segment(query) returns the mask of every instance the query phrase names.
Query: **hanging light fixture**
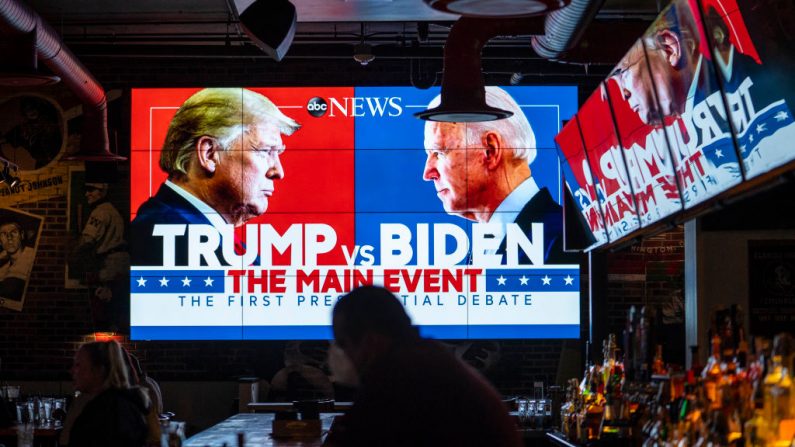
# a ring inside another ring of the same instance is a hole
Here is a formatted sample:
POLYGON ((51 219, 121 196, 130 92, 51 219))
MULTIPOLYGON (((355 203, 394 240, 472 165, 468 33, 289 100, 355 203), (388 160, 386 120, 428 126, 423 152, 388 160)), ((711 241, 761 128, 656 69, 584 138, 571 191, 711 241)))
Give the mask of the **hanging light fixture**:
POLYGON ((568 1, 556 0, 492 0, 488 1, 480 0, 424 0, 426 4, 435 9, 446 13, 459 14, 464 16, 486 18, 520 17, 544 14, 560 8, 568 4, 568 1))
POLYGON ((365 37, 365 32, 364 23, 361 23, 361 28, 360 43, 354 46, 353 59, 357 62, 363 66, 367 65, 375 59, 375 55, 374 55, 372 50, 372 46, 366 43, 365 37))
POLYGON ((419 118, 425 120, 449 122, 474 122, 504 119, 511 116, 512 112, 489 106, 485 100, 485 89, 481 66, 481 50, 490 38, 499 36, 539 35, 544 33, 544 15, 550 12, 567 6, 572 0, 424 0, 426 4, 438 10, 462 15, 451 29, 444 47, 444 65, 441 90, 440 106, 413 114, 419 118))
POLYGON ((543 32, 543 17, 492 19, 461 17, 452 27, 444 48, 444 66, 441 89, 441 102, 437 107, 413 114, 423 120, 450 122, 479 122, 503 119, 512 116, 512 112, 493 107, 486 103, 484 78, 481 69, 481 50, 488 40, 495 36, 504 35, 536 34, 543 32))

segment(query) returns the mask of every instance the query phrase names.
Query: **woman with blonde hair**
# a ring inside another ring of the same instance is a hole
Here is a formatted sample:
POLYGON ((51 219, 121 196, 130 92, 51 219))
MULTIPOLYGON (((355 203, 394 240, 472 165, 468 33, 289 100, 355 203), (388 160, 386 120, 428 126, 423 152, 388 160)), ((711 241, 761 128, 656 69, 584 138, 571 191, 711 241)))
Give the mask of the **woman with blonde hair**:
POLYGON ((147 434, 147 416, 149 400, 146 394, 141 388, 131 387, 124 355, 121 346, 115 340, 106 342, 92 342, 82 345, 75 355, 72 374, 76 390, 89 395, 89 399, 71 426, 68 443, 69 447, 105 447, 109 446, 124 447, 140 447, 145 445, 147 434))

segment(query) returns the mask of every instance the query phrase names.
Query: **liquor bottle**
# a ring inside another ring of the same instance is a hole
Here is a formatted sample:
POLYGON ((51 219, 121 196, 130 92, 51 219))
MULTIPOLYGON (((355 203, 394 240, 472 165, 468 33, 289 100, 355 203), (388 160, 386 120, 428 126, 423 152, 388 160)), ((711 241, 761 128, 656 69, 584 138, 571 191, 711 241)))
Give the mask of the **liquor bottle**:
POLYGON ((624 330, 624 354, 623 356, 626 373, 628 380, 633 381, 636 377, 635 361, 636 351, 634 348, 636 335, 636 310, 634 305, 629 308, 627 316, 626 326, 624 330))
POLYGON ((746 341, 744 332, 741 327, 738 331, 739 335, 739 339, 737 351, 736 360, 739 369, 746 369, 748 365, 748 342, 746 341))
POLYGON ((768 429, 767 422, 763 415, 762 410, 758 409, 754 411, 754 416, 745 423, 744 428, 745 447, 765 447, 768 437, 767 433, 768 429))
POLYGON ((649 314, 650 312, 646 306, 643 306, 640 311, 640 316, 638 326, 638 333, 639 345, 638 354, 640 370, 640 374, 636 378, 642 381, 647 381, 650 379, 649 374, 649 339, 650 325, 649 314))
POLYGON ((775 442, 786 445, 786 442, 791 440, 795 434, 795 416, 792 410, 792 392, 793 382, 791 378, 787 367, 782 367, 782 376, 778 383, 773 386, 772 390, 776 415, 774 421, 776 430, 773 434, 775 437, 775 442))
POLYGON ((562 405, 560 409, 561 431, 566 438, 574 442, 577 442, 576 435, 576 415, 578 407, 577 403, 580 395, 577 378, 569 380, 566 392, 566 402, 562 405))
POLYGON ((652 365, 652 374, 657 375, 665 375, 666 373, 662 352, 662 345, 658 344, 655 348, 655 354, 654 359, 652 365))
POLYGON ((773 355, 772 362, 767 374, 763 380, 763 417, 773 425, 777 427, 777 422, 776 418, 779 412, 777 406, 778 400, 774 398, 773 388, 783 379, 783 374, 782 357, 779 355, 773 355))
MULTIPOLYGON (((615 334, 610 333, 608 339, 603 342, 603 354, 602 377, 603 382, 606 387, 608 386, 610 377, 616 364, 616 355, 617 347, 615 334)), ((606 388, 604 393, 607 397, 608 391, 606 388)))
POLYGON ((711 343, 712 350, 711 355, 701 375, 703 380, 703 385, 706 398, 710 401, 709 408, 716 409, 720 407, 720 403, 718 393, 718 388, 721 376, 721 369, 720 346, 721 342, 720 338, 717 334, 717 332, 713 332, 711 343))
POLYGON ((702 371, 702 365, 700 364, 699 351, 699 345, 690 345, 691 357, 691 368, 687 372, 686 380, 688 384, 695 385, 698 378, 702 371))

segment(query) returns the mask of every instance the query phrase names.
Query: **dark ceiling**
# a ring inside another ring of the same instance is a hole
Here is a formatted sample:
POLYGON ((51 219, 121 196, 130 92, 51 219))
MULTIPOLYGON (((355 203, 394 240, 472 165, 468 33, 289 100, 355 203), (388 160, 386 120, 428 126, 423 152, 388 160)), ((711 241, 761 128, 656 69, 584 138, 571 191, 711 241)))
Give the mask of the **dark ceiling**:
MULTIPOLYGON (((66 43, 78 57, 87 57, 250 58, 268 58, 249 41, 238 25, 227 0, 28 0, 30 4, 62 35, 66 43)), ((451 25, 458 17, 433 10, 421 0, 292 0, 297 9, 298 21, 296 36, 286 58, 351 58, 353 46, 363 41, 373 46, 373 52, 379 58, 418 59, 426 58, 441 59, 443 46, 451 25), (418 24, 428 25, 427 37, 418 31, 418 24)), ((585 37, 585 44, 593 53, 593 59, 579 57, 577 62, 613 64, 628 47, 631 41, 655 17, 662 4, 648 0, 607 0, 597 16, 595 23, 611 27, 612 33, 597 32, 585 37)), ((492 39, 484 52, 484 59, 514 58, 524 56, 530 59, 538 58, 529 46, 529 36, 492 39)))

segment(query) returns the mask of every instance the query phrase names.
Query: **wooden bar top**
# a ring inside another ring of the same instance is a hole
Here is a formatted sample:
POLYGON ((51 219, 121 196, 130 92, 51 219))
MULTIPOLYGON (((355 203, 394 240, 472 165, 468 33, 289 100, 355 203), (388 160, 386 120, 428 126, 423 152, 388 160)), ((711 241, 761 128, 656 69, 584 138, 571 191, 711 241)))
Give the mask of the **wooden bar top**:
POLYGON ((556 446, 565 447, 580 447, 580 444, 573 443, 566 438, 561 432, 554 431, 546 433, 546 435, 551 442, 556 446))
POLYGON ((275 439, 271 436, 274 413, 240 413, 229 418, 212 427, 189 438, 182 446, 187 447, 222 447, 225 442, 228 447, 237 447, 238 433, 245 433, 245 447, 268 447, 272 446, 283 447, 305 447, 322 445, 323 437, 328 432, 334 417, 339 413, 321 413, 320 418, 322 426, 323 436, 319 437, 303 438, 275 439))
MULTIPOLYGON (((257 413, 262 413, 294 410, 296 408, 293 402, 257 402, 255 403, 249 403, 247 407, 249 411, 257 413)), ((320 402, 318 407, 321 412, 343 412, 350 409, 353 404, 352 402, 338 401, 330 401, 326 402, 320 402)))
MULTIPOLYGON (((34 437, 42 437, 47 438, 60 436, 59 435, 62 429, 62 426, 47 425, 43 426, 36 426, 34 429, 34 437)), ((17 434, 17 429, 16 425, 5 427, 0 427, 0 437, 13 436, 15 437, 17 434)))

